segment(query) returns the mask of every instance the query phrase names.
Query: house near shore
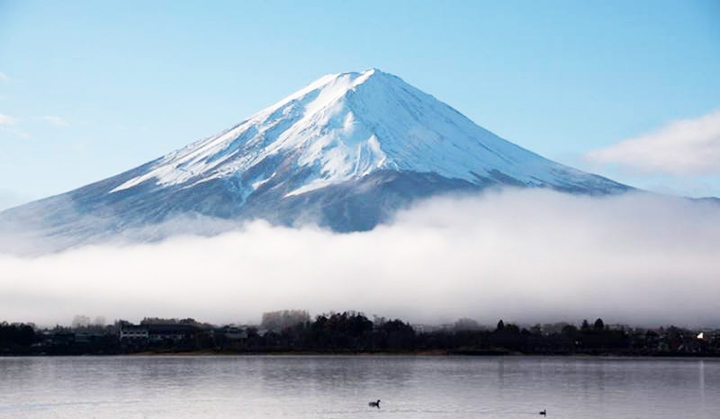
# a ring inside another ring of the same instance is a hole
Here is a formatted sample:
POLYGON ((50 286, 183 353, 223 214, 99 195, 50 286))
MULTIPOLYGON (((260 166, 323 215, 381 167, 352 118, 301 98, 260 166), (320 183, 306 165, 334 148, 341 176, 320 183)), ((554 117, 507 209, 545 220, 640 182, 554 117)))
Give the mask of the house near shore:
POLYGON ((120 341, 147 341, 149 338, 149 332, 147 327, 142 325, 139 326, 127 324, 129 325, 123 325, 120 331, 120 341))
POLYGON ((225 338, 230 341, 243 341, 248 338, 248 334, 246 329, 241 328, 234 326, 224 326, 221 330, 225 338))
POLYGON ((120 342, 128 344, 170 345, 186 342, 191 342, 204 332, 202 328, 194 324, 178 323, 170 323, 154 324, 147 324, 135 325, 129 324, 123 325, 120 331, 120 342))
POLYGON ((176 343, 184 341, 194 340, 203 330, 198 326, 191 324, 150 324, 146 325, 148 332, 150 343, 176 343))

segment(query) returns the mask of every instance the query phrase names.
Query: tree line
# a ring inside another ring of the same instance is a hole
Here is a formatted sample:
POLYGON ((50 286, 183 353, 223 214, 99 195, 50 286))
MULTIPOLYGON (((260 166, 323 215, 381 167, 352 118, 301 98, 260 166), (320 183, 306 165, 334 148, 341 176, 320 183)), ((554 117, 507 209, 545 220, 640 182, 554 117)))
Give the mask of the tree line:
POLYGON ((150 351, 157 352, 205 351, 211 353, 408 353, 490 355, 513 354, 568 355, 574 354, 656 356, 720 356, 720 330, 702 332, 673 326, 650 329, 621 326, 607 326, 600 318, 591 323, 585 319, 577 325, 565 323, 524 327, 501 320, 493 327, 483 327, 471 319, 460 319, 454 324, 441 327, 415 327, 400 319, 370 318, 359 312, 326 313, 311 318, 306 311, 293 310, 266 313, 261 324, 256 326, 215 326, 190 319, 168 319, 146 318, 137 327, 161 330, 172 329, 173 325, 183 325, 182 333, 170 339, 121 339, 120 331, 131 323, 117 320, 113 325, 97 325, 85 324, 68 328, 39 329, 30 324, 16 324, 0 323, 0 355, 119 354, 150 351))

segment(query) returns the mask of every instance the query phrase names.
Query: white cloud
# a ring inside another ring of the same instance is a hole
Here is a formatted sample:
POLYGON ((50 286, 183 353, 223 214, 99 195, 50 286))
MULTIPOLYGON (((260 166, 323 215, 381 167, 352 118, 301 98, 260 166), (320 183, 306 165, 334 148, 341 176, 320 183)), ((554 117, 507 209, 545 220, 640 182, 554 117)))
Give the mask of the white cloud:
POLYGON ((654 132, 636 138, 628 139, 609 147, 592 151, 586 155, 587 159, 593 162, 605 164, 614 164, 637 173, 648 174, 697 175, 720 174, 720 110, 698 118, 676 121, 665 126, 654 132))
MULTIPOLYGON (((90 246, 57 254, 32 258, 0 255, 0 321, 68 322, 78 313, 136 320, 146 316, 189 317, 210 321, 257 321, 263 311, 287 308, 305 308, 316 314, 331 310, 360 310, 372 315, 396 316, 416 322, 450 321, 467 315, 489 325, 500 319, 523 322, 570 321, 601 317, 610 323, 720 325, 716 296, 720 295, 720 206, 643 194, 598 198, 565 195, 541 190, 526 190, 459 199, 434 199, 398 215, 396 222, 369 232, 336 234, 315 228, 291 229, 255 222, 242 229, 209 238, 185 235, 154 244, 90 246)), ((170 228, 193 228, 183 221, 170 228)), ((21 244, 15 238, 5 237, 14 246, 21 244)))
POLYGON ((0 114, 0 131, 4 131, 16 136, 26 139, 30 137, 28 133, 24 131, 17 127, 20 120, 19 118, 3 114, 0 114))
POLYGON ((19 122, 24 121, 32 120, 43 121, 51 124, 57 126, 68 126, 69 124, 66 119, 59 116, 51 115, 32 117, 24 117, 20 118, 4 114, 0 114, 0 126, 10 126, 19 124, 19 122))
POLYGON ((67 126, 69 125, 67 121, 63 118, 58 116, 42 116, 38 118, 42 120, 43 120, 52 124, 52 125, 59 126, 67 126))
POLYGON ((2 72, 0 72, 0 81, 7 82, 11 80, 11 78, 4 73, 2 72))
POLYGON ((34 121, 42 121, 57 127, 64 127, 70 124, 62 117, 50 115, 46 116, 30 117, 16 117, 4 114, 0 114, 0 130, 4 131, 25 139, 30 138, 30 135, 25 131, 17 126, 22 125, 26 125, 34 121))
POLYGON ((0 114, 0 126, 12 126, 16 124, 18 120, 14 117, 7 115, 4 114, 0 114))

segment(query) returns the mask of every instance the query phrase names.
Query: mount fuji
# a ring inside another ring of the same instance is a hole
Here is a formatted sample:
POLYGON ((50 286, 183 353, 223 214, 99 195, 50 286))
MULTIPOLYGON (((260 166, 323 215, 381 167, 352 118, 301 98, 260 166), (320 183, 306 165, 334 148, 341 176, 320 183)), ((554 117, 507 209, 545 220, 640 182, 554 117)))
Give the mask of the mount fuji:
POLYGON ((573 193, 598 195, 621 193, 631 188, 608 179, 558 164, 505 140, 479 126, 449 106, 392 75, 373 69, 364 72, 327 75, 227 130, 118 175, 62 194, 0 212, 0 231, 47 238, 57 250, 105 240, 131 230, 161 224, 177 217, 204 216, 233 221, 261 218, 283 226, 313 223, 341 232, 369 230, 389 219, 395 211, 418 199, 455 191, 474 191, 495 186, 538 187, 573 193))

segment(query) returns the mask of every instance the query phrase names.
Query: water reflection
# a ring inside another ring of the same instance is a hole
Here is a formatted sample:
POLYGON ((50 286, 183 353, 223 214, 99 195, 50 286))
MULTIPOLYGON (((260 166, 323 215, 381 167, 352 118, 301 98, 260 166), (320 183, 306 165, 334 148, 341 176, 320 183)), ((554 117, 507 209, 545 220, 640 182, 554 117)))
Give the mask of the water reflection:
POLYGON ((716 418, 720 405, 717 397, 706 397, 705 393, 720 394, 720 362, 716 360, 674 360, 514 357, 497 358, 467 357, 319 356, 250 356, 246 357, 91 357, 69 358, 0 358, 0 418, 73 418, 82 417, 109 418, 226 418, 364 418, 369 416, 403 418, 508 418, 537 417, 537 412, 545 408, 552 417, 595 418, 677 417, 716 418), (367 401, 383 399, 382 409, 368 412, 367 401))
POLYGON ((698 363, 699 371, 699 391, 701 399, 701 404, 705 406, 705 365, 704 360, 700 360, 698 363))

